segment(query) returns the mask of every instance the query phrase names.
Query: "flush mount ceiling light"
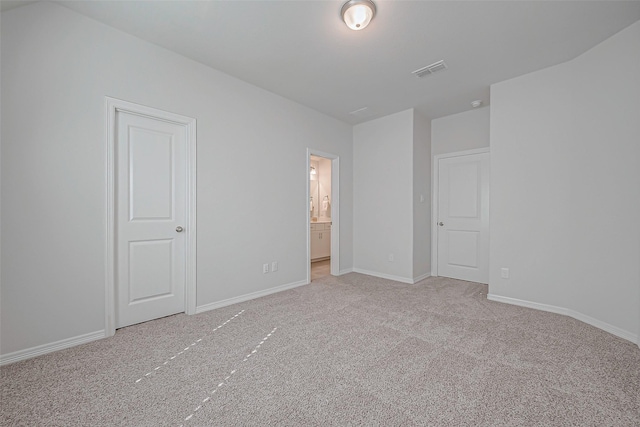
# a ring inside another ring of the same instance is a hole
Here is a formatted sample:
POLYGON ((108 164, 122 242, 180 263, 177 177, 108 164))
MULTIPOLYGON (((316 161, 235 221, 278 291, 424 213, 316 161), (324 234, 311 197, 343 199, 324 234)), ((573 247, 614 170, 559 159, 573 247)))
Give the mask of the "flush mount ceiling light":
POLYGON ((341 15, 346 25, 353 30, 361 30, 368 26, 368 25, 375 15, 376 11, 375 4, 370 0, 351 0, 344 4, 341 10, 341 15))

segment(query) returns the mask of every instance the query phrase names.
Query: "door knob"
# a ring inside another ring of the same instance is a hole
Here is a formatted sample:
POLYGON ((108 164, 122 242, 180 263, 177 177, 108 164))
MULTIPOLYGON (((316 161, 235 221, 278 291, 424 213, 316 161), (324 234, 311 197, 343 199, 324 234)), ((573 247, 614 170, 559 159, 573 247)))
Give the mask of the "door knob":
POLYGON ((176 226, 176 232, 180 233, 181 232, 184 230, 182 226, 178 226, 177 228, 176 226))
POLYGON ((443 226, 445 224, 443 222, 439 222, 438 224, 439 226, 443 226))

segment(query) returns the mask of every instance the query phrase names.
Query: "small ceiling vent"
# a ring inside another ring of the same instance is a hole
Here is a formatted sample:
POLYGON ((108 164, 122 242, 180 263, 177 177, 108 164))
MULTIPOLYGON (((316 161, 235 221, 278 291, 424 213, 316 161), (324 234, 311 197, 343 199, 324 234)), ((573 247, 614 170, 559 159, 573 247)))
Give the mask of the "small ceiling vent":
POLYGON ((371 116, 373 113, 372 109, 368 107, 364 107, 352 111, 348 113, 349 115, 360 118, 365 118, 371 116))
POLYGON ((422 78, 428 76, 432 74, 446 69, 447 67, 444 61, 441 60, 422 68, 416 70, 411 73, 417 76, 417 77, 422 78))

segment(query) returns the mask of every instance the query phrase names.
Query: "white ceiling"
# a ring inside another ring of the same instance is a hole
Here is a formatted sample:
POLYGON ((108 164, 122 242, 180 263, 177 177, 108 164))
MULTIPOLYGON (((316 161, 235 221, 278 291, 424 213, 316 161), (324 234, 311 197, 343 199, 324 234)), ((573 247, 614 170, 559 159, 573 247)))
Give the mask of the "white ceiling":
POLYGON ((249 1, 56 1, 70 9, 334 117, 353 124, 414 107, 431 119, 471 109, 470 102, 477 99, 489 104, 489 85, 572 59, 610 36, 640 19, 640 1, 390 1, 374 0, 379 11, 369 27, 361 31, 349 31, 339 16, 343 0, 249 1), (449 69, 422 79, 416 77, 410 72, 442 59, 449 69), (348 112, 368 106, 363 115, 353 115, 348 112))

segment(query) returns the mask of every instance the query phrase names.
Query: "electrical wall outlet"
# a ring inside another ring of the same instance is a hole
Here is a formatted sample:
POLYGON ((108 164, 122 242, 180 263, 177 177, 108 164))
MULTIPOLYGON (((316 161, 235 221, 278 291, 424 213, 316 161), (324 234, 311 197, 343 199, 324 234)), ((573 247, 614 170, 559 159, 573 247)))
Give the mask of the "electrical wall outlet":
POLYGON ((278 271, 278 263, 277 261, 273 261, 271 264, 271 271, 274 272, 278 271))
POLYGON ((501 268, 501 278, 505 279, 509 279, 509 268, 501 268))
POLYGON ((269 265, 270 264, 267 263, 263 264, 263 273, 269 273, 269 265))
POLYGON ((394 255, 395 254, 391 253, 388 256, 388 261, 390 262, 394 262, 394 255))

